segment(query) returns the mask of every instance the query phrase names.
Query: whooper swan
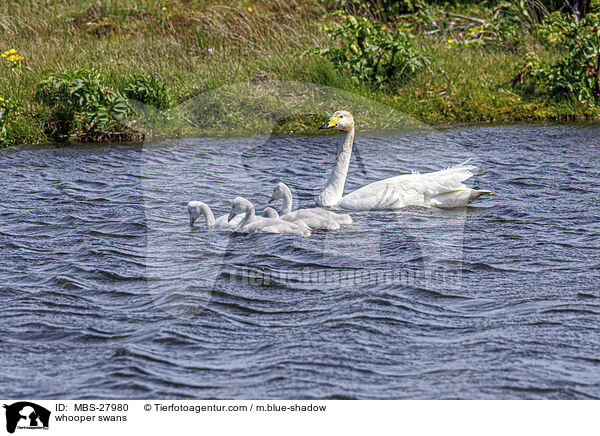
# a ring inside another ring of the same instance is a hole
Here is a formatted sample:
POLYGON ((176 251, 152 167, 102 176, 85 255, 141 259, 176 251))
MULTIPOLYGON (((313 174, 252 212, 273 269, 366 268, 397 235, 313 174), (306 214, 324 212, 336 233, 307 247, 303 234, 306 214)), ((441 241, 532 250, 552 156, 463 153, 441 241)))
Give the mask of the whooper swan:
POLYGON ((326 185, 317 197, 317 205, 328 207, 338 207, 350 210, 389 210, 398 209, 408 206, 432 206, 444 208, 462 207, 482 195, 492 193, 486 190, 477 190, 466 187, 462 182, 474 175, 471 171, 476 168, 466 162, 440 171, 422 174, 406 174, 393 177, 372 183, 344 196, 343 192, 351 155, 355 132, 353 116, 347 111, 337 111, 318 129, 328 129, 332 128, 346 132, 346 138, 340 149, 333 169, 326 185))

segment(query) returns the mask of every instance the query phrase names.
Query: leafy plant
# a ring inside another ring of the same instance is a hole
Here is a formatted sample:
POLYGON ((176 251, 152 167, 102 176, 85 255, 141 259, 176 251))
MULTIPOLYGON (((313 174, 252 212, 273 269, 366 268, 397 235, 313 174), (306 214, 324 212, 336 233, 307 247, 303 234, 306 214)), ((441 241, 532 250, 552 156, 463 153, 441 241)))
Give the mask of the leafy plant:
POLYGON ((167 109, 172 106, 171 91, 165 84, 157 79, 152 75, 148 75, 138 74, 128 83, 124 90, 124 93, 127 97, 155 107, 159 109, 167 109))
POLYGON ((537 25, 540 36, 547 42, 552 44, 564 42, 566 34, 573 26, 577 26, 577 24, 572 16, 561 12, 553 12, 544 18, 541 23, 537 25))
POLYGON ((7 101, 0 97, 0 146, 8 145, 6 143, 7 135, 7 131, 6 127, 8 114, 10 107, 7 101))
POLYGON ((101 73, 95 69, 81 68, 70 72, 53 74, 38 84, 37 95, 38 99, 52 108, 52 118, 57 121, 50 127, 49 135, 54 139, 66 139, 74 133, 82 140, 95 140, 134 112, 126 99, 119 90, 113 89, 106 85, 101 73))
POLYGON ((565 45, 567 52, 566 56, 554 64, 546 66, 534 65, 521 75, 515 82, 535 87, 540 92, 557 98, 566 97, 575 97, 581 102, 591 104, 600 100, 600 14, 591 13, 578 23, 576 19, 554 20, 553 25, 561 31, 553 34, 559 35, 557 41, 561 41, 565 45))
POLYGON ((5 146, 18 143, 20 139, 18 133, 16 136, 14 130, 14 123, 19 117, 19 108, 17 104, 11 100, 0 97, 0 146, 5 146))
POLYGON ((413 74, 430 63, 428 55, 414 43, 414 35, 400 30, 389 30, 383 25, 377 22, 373 22, 365 18, 348 15, 338 12, 333 15, 340 16, 344 21, 333 23, 329 29, 332 38, 340 40, 340 46, 308 51, 320 55, 329 60, 338 68, 349 72, 354 82, 366 82, 376 86, 388 84, 393 80, 401 80, 413 74))

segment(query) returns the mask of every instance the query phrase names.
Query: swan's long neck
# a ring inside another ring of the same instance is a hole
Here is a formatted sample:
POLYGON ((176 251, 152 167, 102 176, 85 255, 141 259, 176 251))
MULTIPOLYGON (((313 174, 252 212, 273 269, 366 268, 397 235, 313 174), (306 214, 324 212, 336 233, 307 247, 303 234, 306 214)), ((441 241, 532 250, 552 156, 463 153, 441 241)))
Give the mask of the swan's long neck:
POLYGON ((333 206, 339 203, 343 196, 344 187, 351 156, 354 137, 354 126, 352 126, 351 130, 347 132, 345 140, 338 154, 335 165, 330 175, 327 183, 325 187, 320 193, 317 198, 317 204, 321 206, 333 206))
POLYGON ((283 189, 283 201, 282 212, 283 214, 287 214, 291 212, 292 208, 293 199, 292 198, 292 194, 290 190, 286 185, 283 189))
POLYGON ((250 203, 248 202, 247 206, 246 204, 246 209, 244 217, 237 227, 237 229, 239 229, 255 220, 255 210, 254 206, 250 203))

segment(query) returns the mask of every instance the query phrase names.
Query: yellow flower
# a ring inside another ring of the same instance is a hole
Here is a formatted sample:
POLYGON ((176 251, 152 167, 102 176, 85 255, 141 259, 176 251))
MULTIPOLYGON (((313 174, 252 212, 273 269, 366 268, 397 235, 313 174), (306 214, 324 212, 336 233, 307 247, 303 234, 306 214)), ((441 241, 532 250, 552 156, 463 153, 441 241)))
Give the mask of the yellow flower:
POLYGON ((25 58, 19 55, 13 55, 15 54, 11 55, 6 59, 10 62, 11 62, 15 63, 23 60, 25 58))
POLYGON ((456 41, 452 39, 450 39, 446 42, 451 45, 455 43, 456 41))
POLYGON ((166 5, 165 7, 164 5, 162 8, 163 11, 166 11, 167 9, 166 5))
POLYGON ((15 49, 11 49, 3 53, 2 54, 1 56, 4 58, 6 58, 17 53, 17 50, 15 49))
POLYGON ((253 12, 253 8, 252 7, 249 7, 247 8, 248 12, 251 12, 249 13, 253 12))

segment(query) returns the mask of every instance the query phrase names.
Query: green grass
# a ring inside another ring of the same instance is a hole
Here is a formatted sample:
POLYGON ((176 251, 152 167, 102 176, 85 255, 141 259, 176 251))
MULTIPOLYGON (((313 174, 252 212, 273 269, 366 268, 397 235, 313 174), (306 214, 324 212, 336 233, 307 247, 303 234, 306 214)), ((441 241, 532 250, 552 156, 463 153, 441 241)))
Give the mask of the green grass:
POLYGON ((543 62, 556 59, 561 53, 530 38, 515 50, 498 47, 450 47, 445 36, 417 37, 431 54, 432 65, 404 83, 394 83, 375 92, 366 85, 356 85, 323 59, 300 55, 304 50, 334 44, 322 26, 324 11, 315 0, 262 1, 233 1, 224 6, 215 1, 101 0, 93 7, 80 1, 38 0, 16 0, 0 4, 0 52, 14 48, 25 58, 20 72, 0 64, 0 96, 15 103, 19 109, 9 120, 7 130, 13 144, 48 142, 44 127, 51 122, 51 110, 35 98, 36 85, 50 74, 82 67, 94 67, 102 71, 109 86, 121 89, 138 73, 151 74, 168 85, 176 109, 162 113, 150 110, 140 117, 144 132, 153 137, 195 134, 234 134, 260 132, 275 125, 278 132, 311 132, 325 113, 344 108, 354 109, 364 128, 392 127, 405 114, 427 124, 482 121, 489 122, 528 120, 598 118, 598 110, 573 102, 555 102, 518 95, 510 83, 517 65, 528 51, 535 51, 543 62), (302 82, 341 89, 322 101, 309 88, 293 88, 289 97, 257 95, 257 83, 273 80, 302 82), (395 108, 397 116, 386 120, 384 106, 368 109, 370 100, 395 108), (303 122, 296 113, 309 114, 303 122), (248 80, 256 84, 247 87, 248 80))

